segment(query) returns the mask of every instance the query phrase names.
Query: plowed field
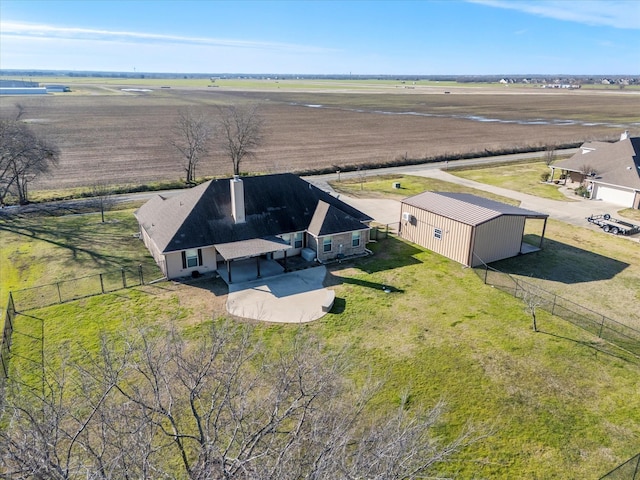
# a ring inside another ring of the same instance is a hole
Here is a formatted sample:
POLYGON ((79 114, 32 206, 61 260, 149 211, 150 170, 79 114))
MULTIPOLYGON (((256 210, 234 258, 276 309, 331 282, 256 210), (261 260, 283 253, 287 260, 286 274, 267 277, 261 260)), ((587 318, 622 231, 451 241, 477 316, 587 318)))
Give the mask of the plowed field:
MULTIPOLYGON (((138 184, 152 181, 177 179, 184 176, 180 159, 169 143, 179 110, 188 106, 216 113, 215 105, 249 102, 260 104, 265 123, 265 141, 255 158, 246 160, 240 170, 248 172, 296 172, 321 168, 342 168, 362 164, 384 164, 405 155, 414 159, 439 155, 580 142, 592 139, 616 139, 625 128, 633 134, 640 134, 640 95, 636 92, 571 92, 532 90, 504 93, 498 89, 478 91, 449 88, 450 94, 434 90, 419 94, 414 91, 364 92, 237 91, 220 88, 162 89, 155 87, 149 92, 125 92, 112 87, 44 97, 0 97, 0 115, 11 115, 17 102, 25 107, 23 118, 39 132, 53 138, 62 149, 60 164, 50 175, 35 180, 32 189, 49 189, 87 185, 102 179, 114 184, 138 184)), ((220 152, 214 151, 199 164, 198 175, 230 175, 231 162, 220 152)))

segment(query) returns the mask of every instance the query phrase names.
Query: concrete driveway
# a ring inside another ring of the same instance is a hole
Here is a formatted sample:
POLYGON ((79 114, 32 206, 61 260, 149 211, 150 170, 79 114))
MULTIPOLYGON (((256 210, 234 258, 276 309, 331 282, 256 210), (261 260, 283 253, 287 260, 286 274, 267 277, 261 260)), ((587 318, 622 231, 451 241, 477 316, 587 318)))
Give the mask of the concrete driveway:
MULTIPOLYGON (((503 188, 477 182, 455 176, 441 169, 445 165, 439 164, 428 164, 426 165, 406 166, 380 170, 380 173, 397 173, 434 178, 471 187, 476 189, 494 193, 506 197, 520 200, 522 208, 548 214, 552 218, 570 224, 595 229, 599 228, 587 223, 586 218, 593 214, 603 214, 608 213, 613 216, 621 207, 606 202, 586 199, 568 193, 567 201, 551 200, 503 188)), ((337 174, 330 174, 321 176, 307 178, 319 187, 339 197, 340 199, 371 216, 378 222, 386 224, 400 221, 400 201, 385 199, 358 199, 336 194, 328 184, 328 181, 337 180, 337 174)), ((637 234, 629 237, 621 236, 639 242, 640 235, 637 234)), ((371 170, 371 175, 377 174, 378 170, 371 170)))
POLYGON ((234 283, 229 286, 229 293, 227 301, 227 310, 230 314, 240 317, 275 323, 306 323, 320 318, 326 314, 322 309, 323 304, 331 292, 322 285, 327 271, 323 265, 306 269, 242 283, 234 283))

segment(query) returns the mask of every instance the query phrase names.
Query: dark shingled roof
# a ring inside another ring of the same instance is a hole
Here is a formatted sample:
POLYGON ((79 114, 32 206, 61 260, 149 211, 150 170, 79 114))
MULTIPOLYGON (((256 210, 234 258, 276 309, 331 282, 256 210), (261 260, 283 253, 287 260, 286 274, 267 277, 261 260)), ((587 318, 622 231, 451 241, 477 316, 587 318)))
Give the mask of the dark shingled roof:
POLYGON ((193 248, 242 241, 307 230, 312 222, 321 226, 316 231, 328 234, 367 228, 362 222, 370 222, 372 218, 314 186, 292 173, 249 177, 243 177, 246 223, 236 224, 231 215, 230 179, 211 180, 172 197, 157 196, 145 203, 136 213, 137 220, 163 253, 193 248), (319 208, 319 201, 329 205, 322 222, 313 218, 319 208))
POLYGON ((423 192, 423 193, 404 199, 403 203, 417 207, 471 226, 476 226, 503 215, 522 216, 529 218, 547 218, 548 215, 536 212, 474 195, 465 193, 445 192, 423 192))
POLYGON ((308 228, 309 233, 316 236, 321 236, 330 235, 347 231, 361 230, 365 228, 361 221, 342 210, 321 200, 318 204, 308 228))
POLYGON ((596 170, 596 176, 590 180, 601 183, 640 190, 640 137, 624 138, 614 143, 602 142, 588 142, 582 145, 580 151, 568 159, 558 161, 552 164, 552 168, 581 172, 588 165, 596 170))

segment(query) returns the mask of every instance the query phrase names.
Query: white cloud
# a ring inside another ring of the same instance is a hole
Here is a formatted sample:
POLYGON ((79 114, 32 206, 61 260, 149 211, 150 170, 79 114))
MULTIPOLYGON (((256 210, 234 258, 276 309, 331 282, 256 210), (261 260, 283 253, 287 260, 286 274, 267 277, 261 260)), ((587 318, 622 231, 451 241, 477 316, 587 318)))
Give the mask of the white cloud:
POLYGON ((623 29, 640 29, 640 3, 635 0, 575 0, 571 1, 563 0, 521 0, 517 1, 505 0, 467 0, 473 3, 494 7, 515 10, 544 17, 596 26, 606 26, 623 29))
POLYGON ((176 44, 199 45, 253 49, 260 49, 297 52, 316 53, 330 51, 325 48, 301 45, 270 42, 261 42, 231 39, 226 39, 202 37, 187 37, 183 36, 137 32, 103 30, 72 27, 60 27, 49 25, 12 22, 0 22, 0 31, 3 36, 34 38, 46 38, 54 40, 94 40, 119 42, 124 41, 151 44, 165 43, 176 44))

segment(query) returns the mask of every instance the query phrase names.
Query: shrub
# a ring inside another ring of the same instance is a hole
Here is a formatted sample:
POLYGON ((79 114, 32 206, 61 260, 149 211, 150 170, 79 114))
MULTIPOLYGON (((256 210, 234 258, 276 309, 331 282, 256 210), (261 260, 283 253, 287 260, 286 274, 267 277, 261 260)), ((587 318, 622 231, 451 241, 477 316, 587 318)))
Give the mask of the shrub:
POLYGON ((589 197, 589 192, 585 186, 584 185, 580 185, 579 187, 575 189, 574 193, 577 195, 587 198, 589 197))

